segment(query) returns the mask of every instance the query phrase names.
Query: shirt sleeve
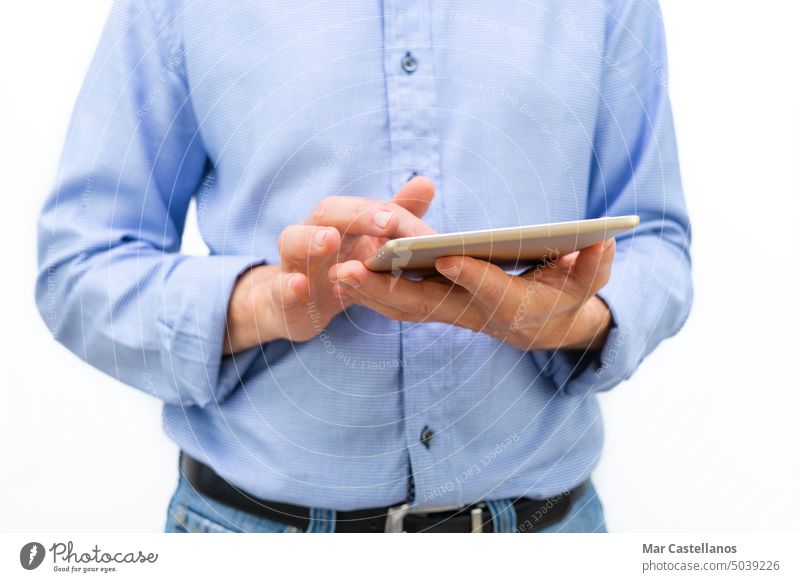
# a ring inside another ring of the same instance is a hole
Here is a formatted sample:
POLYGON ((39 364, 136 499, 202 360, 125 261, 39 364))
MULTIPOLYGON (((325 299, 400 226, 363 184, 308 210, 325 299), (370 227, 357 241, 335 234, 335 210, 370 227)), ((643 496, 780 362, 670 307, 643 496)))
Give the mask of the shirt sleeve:
POLYGON ((205 406, 225 398, 238 384, 247 367, 260 353, 258 347, 230 358, 222 355, 228 300, 236 278, 260 258, 224 255, 193 257, 178 253, 189 201, 210 170, 180 66, 182 53, 171 41, 168 15, 154 10, 148 3, 125 0, 114 4, 73 113, 55 188, 46 202, 39 219, 39 273, 36 289, 38 308, 56 339, 97 369, 173 404, 205 406))
POLYGON ((613 321, 605 345, 600 351, 536 351, 531 354, 543 372, 551 377, 559 389, 575 395, 607 390, 630 377, 642 361, 662 340, 676 334, 688 316, 692 299, 689 222, 683 196, 668 89, 664 32, 658 3, 651 0, 629 0, 609 10, 605 47, 603 83, 600 94, 587 208, 589 217, 637 214, 641 217, 640 225, 631 233, 619 237, 610 283, 597 294, 609 307, 613 321))

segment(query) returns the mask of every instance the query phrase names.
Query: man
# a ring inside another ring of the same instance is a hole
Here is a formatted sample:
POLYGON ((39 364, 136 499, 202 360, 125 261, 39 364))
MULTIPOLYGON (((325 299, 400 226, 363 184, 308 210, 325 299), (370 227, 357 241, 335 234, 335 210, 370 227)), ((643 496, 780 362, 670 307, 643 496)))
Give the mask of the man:
POLYGON ((602 508, 589 480, 602 452, 602 427, 596 395, 626 379, 661 340, 677 332, 688 313, 691 299, 688 232, 666 83, 663 32, 657 3, 639 0, 508 2, 347 2, 123 2, 115 4, 75 110, 56 187, 41 215, 38 303, 57 339, 96 368, 164 400, 164 430, 182 449, 180 484, 169 509, 167 531, 606 531, 602 508), (522 273, 508 273, 479 260, 447 256, 436 263, 443 280, 413 281, 368 272, 361 262, 390 238, 628 214, 642 217, 636 231, 522 273), (192 196, 209 257, 180 255, 181 236, 192 196))

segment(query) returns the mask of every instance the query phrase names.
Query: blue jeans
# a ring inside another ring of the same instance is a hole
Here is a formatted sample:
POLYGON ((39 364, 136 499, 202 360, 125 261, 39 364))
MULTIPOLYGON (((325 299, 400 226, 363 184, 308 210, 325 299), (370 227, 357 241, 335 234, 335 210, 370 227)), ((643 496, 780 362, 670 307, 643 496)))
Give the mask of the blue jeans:
MULTIPOLYGON (((170 502, 165 530, 169 533, 229 533, 236 532, 287 533, 300 531, 295 527, 235 509, 208 498, 197 492, 181 475, 177 488, 170 502)), ((573 500, 566 516, 560 521, 542 530, 547 533, 571 533, 606 532, 603 508, 594 488, 590 483, 586 491, 579 497, 573 500)), ((327 524, 332 523, 333 510, 316 509, 317 519, 312 519, 306 532, 320 532, 329 531, 327 524)), ((497 500, 492 506, 511 508, 507 500, 497 500)), ((529 530, 530 526, 523 523, 511 528, 524 532, 529 530)), ((510 519, 494 520, 501 523, 511 523, 516 520, 516 515, 510 519)))

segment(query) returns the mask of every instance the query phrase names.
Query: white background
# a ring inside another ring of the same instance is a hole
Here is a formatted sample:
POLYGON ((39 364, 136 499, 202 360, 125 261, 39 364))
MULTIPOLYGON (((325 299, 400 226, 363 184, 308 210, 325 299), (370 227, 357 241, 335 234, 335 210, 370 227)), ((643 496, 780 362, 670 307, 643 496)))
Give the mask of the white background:
MULTIPOLYGON (((607 435, 606 450, 596 481, 612 531, 796 531, 800 516, 797 491, 800 480, 800 443, 798 253, 800 246, 800 106, 798 10, 794 1, 662 0, 670 55, 671 87, 686 192, 694 229, 693 251, 697 301, 685 329, 648 359, 632 380, 602 397, 607 435)), ((36 215, 52 182, 71 109, 103 25, 109 2, 26 1, 9 4, 0 20, 0 188, 2 251, 2 301, 0 429, 0 531, 159 531, 176 477, 176 447, 161 433, 160 403, 91 369, 52 340, 33 303, 36 215)), ((191 249, 200 246, 195 231, 187 234, 191 249)))

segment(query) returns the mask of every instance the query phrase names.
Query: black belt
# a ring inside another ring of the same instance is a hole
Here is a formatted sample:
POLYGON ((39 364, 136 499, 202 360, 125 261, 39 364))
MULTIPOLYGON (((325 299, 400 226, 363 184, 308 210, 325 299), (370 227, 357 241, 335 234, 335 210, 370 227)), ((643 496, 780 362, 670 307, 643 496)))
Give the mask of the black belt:
MULTIPOLYGON (((476 504, 443 508, 411 508, 406 504, 390 507, 335 512, 335 531, 343 533, 362 533, 395 531, 418 532, 445 532, 452 533, 493 531, 493 517, 484 501, 476 504)), ((311 522, 311 510, 307 507, 258 499, 238 489, 220 476, 209 467, 181 452, 180 470, 191 486, 200 493, 216 501, 251 514, 290 525, 302 531, 307 530, 311 522)), ((574 499, 578 498, 588 487, 587 481, 575 488, 548 499, 520 498, 512 502, 517 515, 517 532, 536 532, 561 520, 568 512, 574 499)))

